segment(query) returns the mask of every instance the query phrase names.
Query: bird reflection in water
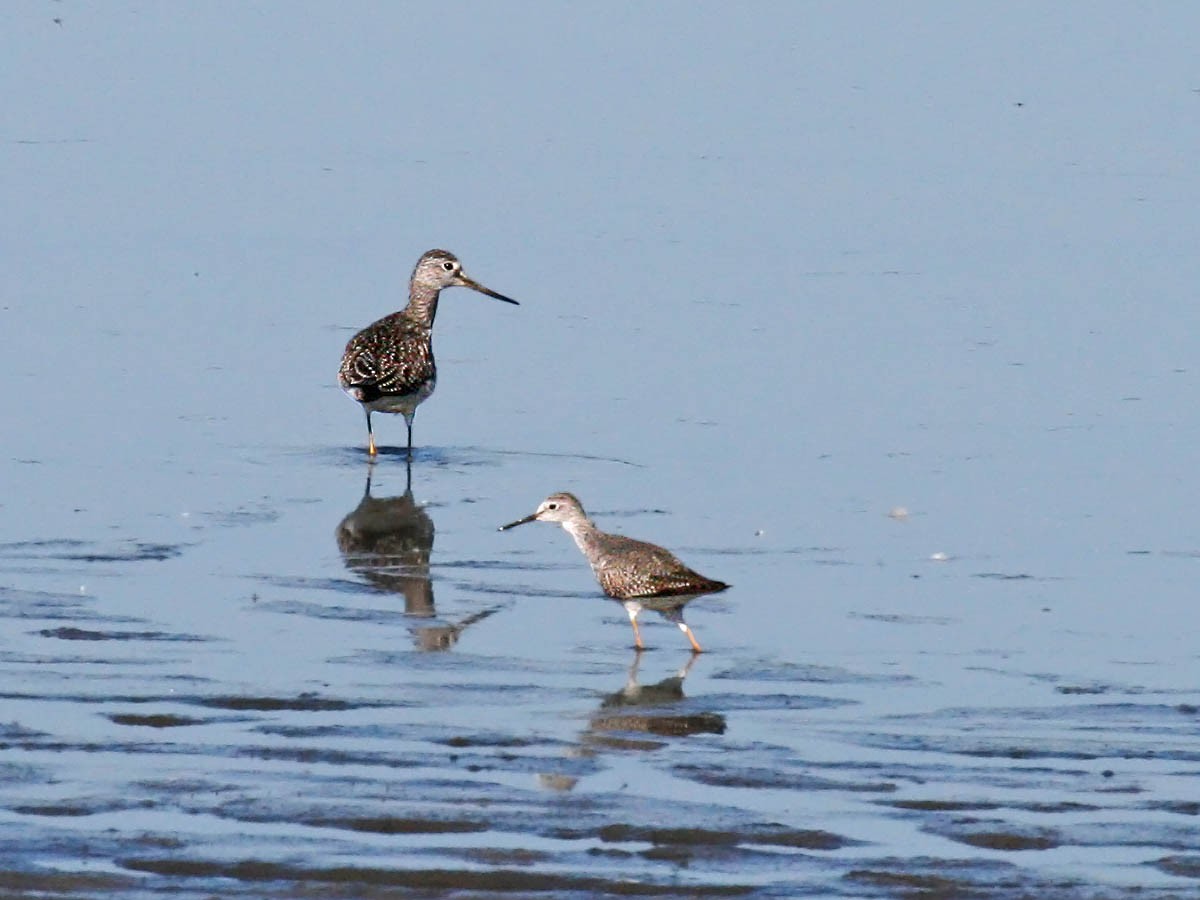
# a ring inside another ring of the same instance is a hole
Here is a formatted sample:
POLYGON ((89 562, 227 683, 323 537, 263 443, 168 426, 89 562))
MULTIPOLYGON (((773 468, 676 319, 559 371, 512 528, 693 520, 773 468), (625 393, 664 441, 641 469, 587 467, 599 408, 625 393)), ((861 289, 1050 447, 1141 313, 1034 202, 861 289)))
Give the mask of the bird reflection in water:
POLYGON ((611 743, 614 739, 607 736, 615 734, 645 734, 660 737, 683 737, 698 734, 723 734, 726 727, 725 716, 710 712, 680 713, 670 708, 686 701, 683 683, 696 661, 694 654, 678 673, 653 684, 642 685, 637 678, 642 653, 638 652, 634 656, 625 684, 620 690, 606 696, 597 712, 590 717, 589 733, 594 736, 604 736, 604 743, 611 743))
MULTIPOLYGON (((371 491, 374 462, 368 468, 365 492, 357 507, 345 516, 336 529, 336 540, 345 565, 381 590, 403 595, 406 613, 415 618, 433 620, 436 614, 430 571, 430 558, 435 536, 435 525, 427 511, 416 503, 413 497, 411 463, 406 467, 406 489, 404 495, 384 498, 373 497, 371 491)), ((420 650, 443 651, 452 648, 465 628, 497 611, 494 607, 474 613, 455 623, 440 621, 411 626, 414 642, 420 650)))
MULTIPOLYGON (((684 681, 699 657, 695 653, 677 673, 652 684, 644 685, 638 681, 638 672, 642 655, 641 651, 635 653, 624 687, 604 697, 597 711, 589 716, 589 726, 569 755, 576 757, 592 757, 602 750, 656 750, 664 745, 664 738, 679 738, 703 734, 724 734, 727 719, 722 714, 706 711, 684 713, 671 708, 688 701, 683 689, 684 681)), ((545 789, 561 792, 573 791, 579 780, 579 776, 566 772, 547 772, 538 774, 538 783, 545 789)))

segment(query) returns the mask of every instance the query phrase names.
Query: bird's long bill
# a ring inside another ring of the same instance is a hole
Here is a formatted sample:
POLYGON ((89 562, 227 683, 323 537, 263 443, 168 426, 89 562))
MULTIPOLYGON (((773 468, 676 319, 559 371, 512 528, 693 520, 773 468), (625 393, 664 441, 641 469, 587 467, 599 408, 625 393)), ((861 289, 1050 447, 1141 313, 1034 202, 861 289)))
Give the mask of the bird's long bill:
POLYGON ((536 520, 537 516, 536 512, 523 518, 505 525, 500 526, 498 530, 507 530, 536 520))
POLYGON ((466 275, 465 273, 459 272, 457 279, 458 285, 470 288, 476 291, 499 300, 515 305, 519 305, 518 301, 491 290, 482 285, 466 275))

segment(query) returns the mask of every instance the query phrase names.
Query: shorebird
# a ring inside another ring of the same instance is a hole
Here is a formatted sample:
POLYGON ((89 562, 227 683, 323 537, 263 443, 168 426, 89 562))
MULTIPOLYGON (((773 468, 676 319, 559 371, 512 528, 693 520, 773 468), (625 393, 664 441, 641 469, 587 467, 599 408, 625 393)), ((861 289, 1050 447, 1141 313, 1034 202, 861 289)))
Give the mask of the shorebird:
POLYGON ((410 282, 409 303, 404 309, 378 320, 357 333, 347 344, 338 373, 339 384, 350 397, 361 404, 366 416, 368 431, 368 453, 373 457, 377 454, 370 414, 375 411, 404 415, 408 433, 407 448, 410 458, 412 453, 412 426, 416 408, 434 392, 437 374, 432 345, 432 330, 441 290, 450 287, 465 287, 516 306, 517 301, 489 289, 467 276, 457 258, 449 251, 434 249, 423 254, 415 266, 410 282))
POLYGON ((678 626, 688 639, 694 652, 701 652, 702 648, 683 618, 683 606, 698 596, 725 590, 730 585, 703 576, 685 565, 673 554, 660 546, 599 530, 587 516, 579 500, 573 494, 562 492, 547 497, 531 515, 500 527, 505 530, 534 521, 559 523, 572 537, 587 559, 600 586, 608 596, 621 602, 628 614, 634 632, 636 649, 643 649, 637 617, 643 609, 653 610, 678 626))

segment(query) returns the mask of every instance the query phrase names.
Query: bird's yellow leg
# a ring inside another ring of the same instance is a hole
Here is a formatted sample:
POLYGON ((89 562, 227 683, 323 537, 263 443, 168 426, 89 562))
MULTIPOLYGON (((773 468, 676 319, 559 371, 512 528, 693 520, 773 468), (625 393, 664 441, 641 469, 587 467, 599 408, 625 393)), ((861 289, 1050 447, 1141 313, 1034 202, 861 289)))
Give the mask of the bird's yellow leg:
POLYGON ((703 652, 702 648, 690 628, 682 621, 678 623, 680 628, 688 639, 695 653, 703 652))
POLYGON ((370 411, 364 408, 368 427, 369 444, 368 447, 368 454, 372 457, 377 455, 376 445, 374 439, 370 413, 370 411))
POLYGON ((628 613, 635 637, 635 647, 639 650, 644 649, 637 620, 638 611, 626 609, 628 613))

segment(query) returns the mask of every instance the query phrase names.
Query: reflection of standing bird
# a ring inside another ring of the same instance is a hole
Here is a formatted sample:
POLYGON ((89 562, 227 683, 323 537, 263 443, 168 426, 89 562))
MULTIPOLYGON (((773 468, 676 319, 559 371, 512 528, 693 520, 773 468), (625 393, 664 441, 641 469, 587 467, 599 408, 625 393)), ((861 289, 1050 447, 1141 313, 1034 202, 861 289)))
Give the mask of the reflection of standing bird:
POLYGON ((430 560, 436 527, 427 512, 414 501, 411 484, 411 464, 408 469, 405 495, 386 498, 374 498, 371 494, 371 472, 373 465, 369 468, 365 492, 357 507, 343 518, 336 530, 337 543, 347 567, 359 573, 370 583, 384 590, 404 595, 406 614, 425 620, 424 624, 411 628, 418 649, 430 651, 450 650, 467 627, 494 613, 496 608, 478 610, 455 624, 437 619, 430 573, 430 560))
POLYGON ((415 503, 412 492, 410 468, 404 496, 375 499, 371 494, 371 474, 369 470, 364 495, 357 507, 343 518, 336 530, 337 543, 347 567, 358 572, 374 585, 405 596, 405 611, 411 615, 432 616, 435 611, 429 564, 435 533, 434 523, 426 511, 415 503))
POLYGON ((644 609, 652 609, 677 625, 687 637, 696 653, 703 649, 683 619, 683 606, 698 596, 725 590, 730 585, 703 576, 688 567, 666 549, 653 544, 601 531, 587 517, 579 500, 571 493, 555 493, 542 502, 533 514, 502 527, 501 531, 536 520, 558 523, 570 534, 586 557, 601 587, 607 595, 622 602, 629 616, 635 635, 635 645, 639 650, 643 648, 636 616, 644 609))
POLYGON ((412 426, 416 408, 434 392, 437 374, 432 345, 432 330, 441 289, 461 285, 514 305, 516 301, 490 290, 467 276, 457 258, 445 250, 431 250, 422 255, 411 276, 409 304, 404 309, 378 320, 355 335, 347 344, 338 373, 339 384, 346 393, 362 405, 367 419, 370 456, 377 453, 370 419, 373 411, 404 415, 408 434, 407 446, 410 457, 412 449, 412 426))
POLYGON ((708 711, 685 713, 672 709, 685 701, 684 681, 697 657, 693 654, 686 665, 674 675, 654 684, 644 685, 639 682, 637 675, 642 654, 636 654, 622 689, 605 697, 598 711, 590 717, 589 733, 602 742, 630 747, 640 746, 635 742, 602 736, 617 732, 650 734, 665 737, 683 737, 696 734, 723 734, 727 728, 724 715, 708 711))

